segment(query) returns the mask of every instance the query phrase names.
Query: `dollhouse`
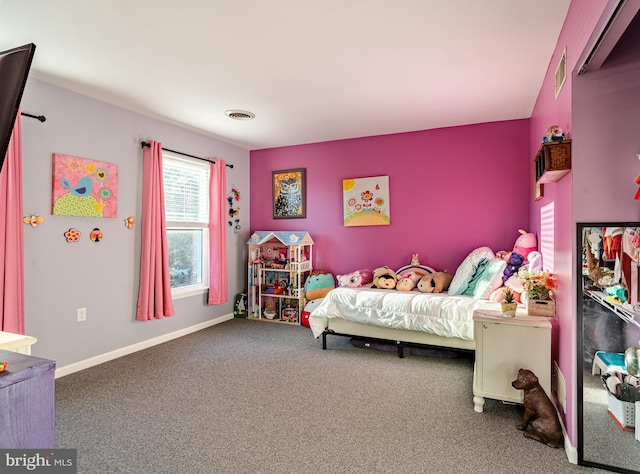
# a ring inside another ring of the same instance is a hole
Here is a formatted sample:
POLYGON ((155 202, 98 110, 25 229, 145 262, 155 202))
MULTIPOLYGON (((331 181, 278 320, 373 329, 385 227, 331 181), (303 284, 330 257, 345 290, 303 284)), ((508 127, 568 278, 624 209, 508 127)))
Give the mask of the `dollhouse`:
POLYGON ((312 248, 314 243, 308 232, 302 231, 255 231, 248 242, 248 305, 247 312, 248 318, 283 322, 293 324, 300 324, 300 316, 305 304, 304 283, 312 269, 312 248))

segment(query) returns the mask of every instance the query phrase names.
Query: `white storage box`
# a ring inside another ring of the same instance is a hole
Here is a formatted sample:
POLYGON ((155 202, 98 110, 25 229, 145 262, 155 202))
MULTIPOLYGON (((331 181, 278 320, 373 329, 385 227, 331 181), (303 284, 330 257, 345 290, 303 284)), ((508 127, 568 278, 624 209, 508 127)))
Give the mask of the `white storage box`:
POLYGON ((608 411, 617 423, 620 428, 626 431, 635 431, 636 421, 636 409, 635 411, 636 404, 629 402, 625 402, 618 399, 607 390, 608 402, 608 411))
POLYGON ((640 406, 640 401, 639 401, 635 403, 635 412, 636 410, 635 417, 635 421, 637 427, 638 425, 639 429, 635 430, 635 436, 636 440, 640 442, 640 406))

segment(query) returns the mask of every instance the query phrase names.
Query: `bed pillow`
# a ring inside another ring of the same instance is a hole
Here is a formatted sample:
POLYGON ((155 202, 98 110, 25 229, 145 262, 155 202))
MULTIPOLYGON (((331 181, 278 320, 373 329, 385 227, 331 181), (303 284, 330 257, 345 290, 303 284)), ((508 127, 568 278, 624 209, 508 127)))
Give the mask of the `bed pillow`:
POLYGON ((465 258, 456 271, 449 287, 448 294, 451 295, 462 295, 466 291, 469 284, 476 275, 477 271, 483 269, 487 262, 487 261, 495 259, 495 255, 491 249, 485 246, 474 250, 465 258))
POLYGON ((476 281, 472 296, 477 299, 488 299, 492 292, 503 285, 502 277, 504 270, 506 267, 506 263, 503 259, 494 258, 493 260, 489 260, 482 273, 476 281))

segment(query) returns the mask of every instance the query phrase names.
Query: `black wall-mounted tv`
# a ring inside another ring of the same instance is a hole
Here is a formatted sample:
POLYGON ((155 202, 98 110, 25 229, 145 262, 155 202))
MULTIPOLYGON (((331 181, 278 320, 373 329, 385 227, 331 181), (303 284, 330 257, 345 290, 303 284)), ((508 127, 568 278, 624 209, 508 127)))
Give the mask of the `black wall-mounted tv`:
POLYGON ((0 172, 3 167, 7 150, 25 86, 35 51, 35 44, 31 43, 26 45, 0 52, 0 172))

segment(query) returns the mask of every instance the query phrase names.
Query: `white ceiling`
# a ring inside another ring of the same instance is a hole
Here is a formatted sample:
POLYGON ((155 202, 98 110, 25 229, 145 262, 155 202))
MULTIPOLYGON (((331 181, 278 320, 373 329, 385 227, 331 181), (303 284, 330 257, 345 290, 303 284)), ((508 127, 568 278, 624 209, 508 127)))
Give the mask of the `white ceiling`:
POLYGON ((35 42, 36 52, 30 76, 134 111, 229 141, 248 150, 530 117, 571 0, 57 0, 0 0, 0 50, 35 42), (224 116, 227 109, 246 109, 257 115, 253 121, 237 121, 224 116))

